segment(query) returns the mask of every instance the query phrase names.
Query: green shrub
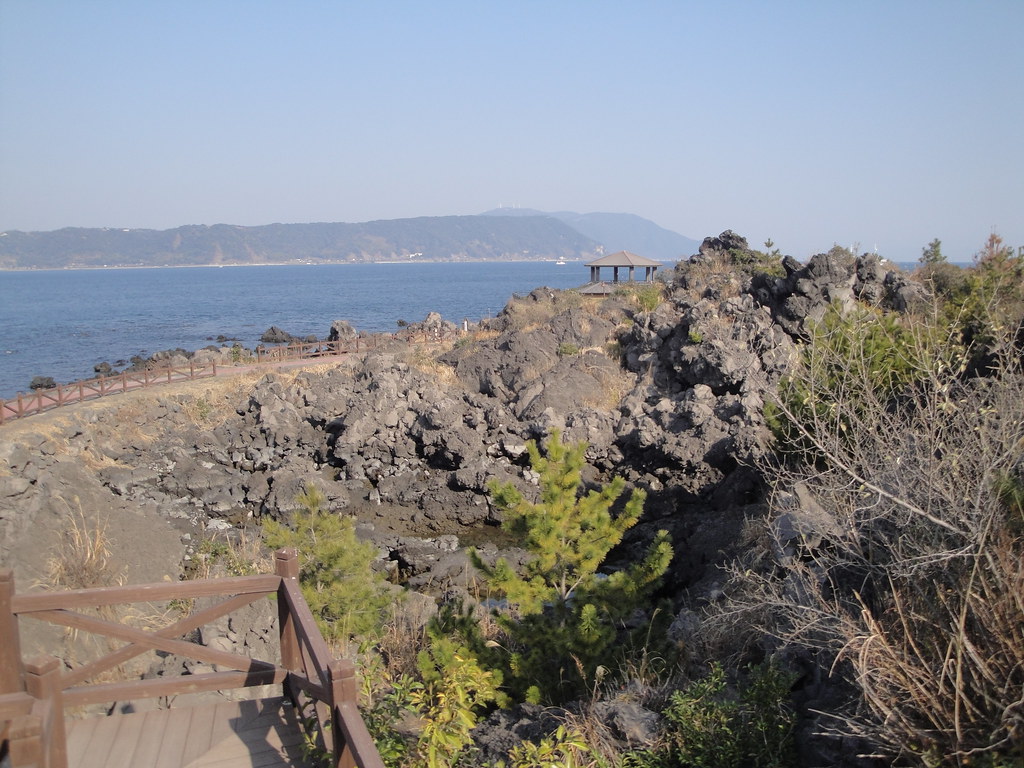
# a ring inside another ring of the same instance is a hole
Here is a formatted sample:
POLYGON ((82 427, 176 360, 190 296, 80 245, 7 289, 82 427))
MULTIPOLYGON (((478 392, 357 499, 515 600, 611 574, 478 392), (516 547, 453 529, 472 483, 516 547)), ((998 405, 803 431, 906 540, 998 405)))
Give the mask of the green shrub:
POLYGON ((831 306, 821 321, 812 325, 809 339, 801 349, 800 369, 780 381, 776 402, 766 403, 765 414, 780 451, 803 454, 809 450, 815 434, 834 434, 845 440, 856 438, 851 429, 853 418, 874 410, 887 410, 910 398, 925 380, 938 375, 954 377, 963 372, 966 362, 962 348, 949 342, 953 330, 917 317, 911 318, 866 307, 859 307, 844 314, 837 306, 831 306))
POLYGON ((584 738, 577 732, 560 725, 552 735, 543 739, 538 743, 524 742, 509 751, 509 768, 595 768, 600 764, 593 755, 584 738))
POLYGON ((497 621, 508 634, 510 649, 504 658, 505 678, 514 696, 532 702, 561 702, 581 693, 597 678, 599 668, 610 663, 620 624, 652 590, 667 568, 673 552, 666 532, 660 531, 645 556, 627 568, 610 573, 599 572, 609 552, 622 540, 623 534, 639 520, 646 494, 635 488, 620 514, 613 517, 610 509, 625 489, 625 482, 618 477, 602 488, 578 498, 586 443, 565 445, 556 429, 546 443, 544 456, 534 440, 527 444, 533 469, 540 475, 541 502, 531 503, 511 484, 491 484, 492 503, 505 514, 503 527, 518 537, 531 556, 519 574, 503 558, 490 568, 472 550, 470 555, 491 589, 505 596, 509 610, 496 612, 497 621))
POLYGON ((294 516, 294 530, 273 520, 264 522, 264 538, 270 548, 295 547, 299 553, 302 592, 325 637, 336 640, 347 640, 356 636, 376 633, 381 625, 383 608, 389 603, 383 577, 373 572, 371 565, 376 556, 376 548, 356 538, 353 519, 323 509, 325 498, 319 489, 311 484, 297 498, 302 507, 294 516))
POLYGON ((581 351, 578 345, 567 342, 561 342, 556 350, 559 357, 572 356, 578 355, 581 351))
POLYGON ((493 673, 484 669, 467 647, 436 631, 431 631, 429 646, 419 654, 418 667, 423 683, 410 686, 409 700, 414 712, 422 719, 422 726, 411 763, 412 768, 448 768, 457 764, 468 746, 472 743, 470 732, 476 724, 479 712, 496 698, 498 681, 493 673))
POLYGON ((976 256, 967 278, 968 289, 962 301, 954 302, 957 317, 963 330, 964 341, 971 349, 974 364, 986 367, 991 365, 990 356, 998 353, 997 346, 1007 337, 1016 343, 1018 351, 1024 346, 1024 255, 1015 255, 1013 249, 1005 245, 998 235, 992 234, 983 249, 976 256))
POLYGON ((639 285, 634 292, 635 298, 640 309, 647 312, 653 311, 661 304, 663 297, 663 286, 659 283, 645 283, 639 285))
POLYGON ((794 736, 795 714, 788 702, 790 688, 795 678, 771 663, 748 667, 746 680, 737 693, 728 689, 724 669, 716 663, 705 678, 691 683, 686 689, 674 692, 664 713, 665 721, 662 748, 634 755, 628 763, 632 765, 690 768, 779 768, 796 764, 794 736))

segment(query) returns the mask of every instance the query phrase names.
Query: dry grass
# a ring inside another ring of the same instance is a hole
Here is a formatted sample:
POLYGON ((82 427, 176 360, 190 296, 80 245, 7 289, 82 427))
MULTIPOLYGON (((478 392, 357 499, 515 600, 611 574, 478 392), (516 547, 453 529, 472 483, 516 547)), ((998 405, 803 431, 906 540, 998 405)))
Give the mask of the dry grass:
MULTIPOLYGON (((585 353, 580 358, 583 369, 597 380, 601 387, 601 395, 596 397, 585 397, 581 400, 583 405, 599 410, 614 411, 622 400, 631 390, 635 383, 632 377, 623 371, 609 371, 605 366, 587 365, 585 353)), ((605 355, 605 350, 598 348, 589 348, 583 353, 592 352, 605 355)))
POLYGON ((737 266, 725 255, 718 254, 695 262, 684 262, 681 266, 681 278, 679 282, 687 299, 694 301, 698 299, 710 289, 718 299, 723 299, 739 296, 741 292, 741 283, 737 273, 737 266))
POLYGON ((91 446, 85 446, 78 455, 78 460, 86 467, 94 471, 105 468, 116 467, 128 467, 129 465, 117 460, 98 450, 91 446))
POLYGON ((492 329, 483 329, 472 332, 463 338, 468 339, 475 343, 483 342, 497 338, 500 334, 499 331, 492 329))
POLYGON ((439 355, 451 349, 452 344, 443 344, 438 347, 428 347, 424 345, 418 345, 409 350, 404 358, 410 366, 429 376, 440 386, 446 389, 461 389, 462 387, 454 368, 438 359, 439 355))
POLYGON ((45 586, 55 590, 78 589, 119 585, 123 583, 124 570, 115 568, 112 561, 106 520, 99 516, 88 520, 82 508, 79 499, 75 497, 77 509, 69 511, 66 526, 52 556, 47 562, 45 586))
MULTIPOLYGON (((553 298, 547 301, 536 301, 526 298, 514 298, 507 304, 504 313, 512 328, 526 332, 548 325, 555 316, 568 309, 588 306, 588 300, 575 291, 553 291, 553 298)), ((591 302, 590 307, 595 309, 596 303, 591 302)))
MULTIPOLYGON (((87 518, 76 496, 76 509, 69 510, 65 527, 51 557, 47 562, 45 578, 40 586, 56 591, 118 586, 124 582, 124 571, 113 564, 106 520, 99 516, 87 518)), ((113 651, 117 645, 112 639, 66 628, 64 632, 64 646, 63 657, 74 667, 113 651)), ((111 622, 122 622, 125 612, 123 606, 112 605, 91 609, 79 609, 111 622)), ((96 682, 107 682, 126 679, 131 673, 122 665, 108 671, 98 678, 96 682)))
POLYGON ((193 566, 188 569, 187 574, 188 579, 206 579, 227 576, 240 576, 273 573, 275 566, 273 553, 266 547, 258 531, 254 532, 243 529, 231 530, 229 536, 216 536, 204 539, 200 543, 193 557, 193 566))
MULTIPOLYGON (((1024 554, 1023 515, 999 495, 999 480, 1012 477, 1024 489, 1024 372, 1013 346, 987 379, 958 379, 956 356, 939 354, 953 347, 931 343, 925 317, 913 326, 915 344, 898 347, 915 372, 913 388, 901 388, 897 399, 882 385, 869 355, 814 346, 805 353, 805 368, 795 374, 801 399, 780 397, 775 404, 807 446, 809 460, 764 466, 776 484, 772 502, 776 516, 812 526, 806 535, 794 536, 791 521, 775 527, 776 540, 766 545, 763 532, 751 526, 750 535, 768 564, 750 562, 735 565, 729 601, 710 621, 735 643, 757 625, 781 642, 809 650, 856 686, 860 697, 844 711, 832 712, 835 730, 869 740, 882 753, 923 766, 960 765, 998 755, 1009 761, 1024 752, 1024 554), (811 352, 824 358, 825 367, 812 365, 811 352), (792 409, 802 403, 814 406, 798 413, 792 409), (823 376, 826 370, 841 370, 843 375, 823 376)), ((867 338, 868 326, 850 329, 851 339, 867 338)))
POLYGON ((425 604, 419 601, 397 600, 391 603, 389 614, 384 623, 383 631, 377 646, 378 651, 391 679, 397 679, 404 675, 417 675, 417 654, 425 648, 427 643, 426 626, 434 612, 426 609, 425 604))
POLYGON ((129 443, 136 445, 145 445, 156 439, 158 435, 152 430, 147 418, 153 399, 132 398, 126 402, 122 402, 108 412, 108 421, 116 425, 118 437, 129 443))

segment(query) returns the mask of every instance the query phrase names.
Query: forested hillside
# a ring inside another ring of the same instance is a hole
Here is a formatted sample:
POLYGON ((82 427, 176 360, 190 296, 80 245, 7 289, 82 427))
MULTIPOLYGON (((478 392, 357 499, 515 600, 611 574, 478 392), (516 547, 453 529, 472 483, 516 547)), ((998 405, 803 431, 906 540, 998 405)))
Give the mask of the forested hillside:
POLYGON ((40 268, 290 263, 402 261, 537 260, 592 258, 599 252, 599 244, 559 220, 543 216, 530 217, 444 216, 351 223, 274 224, 250 227, 221 224, 184 226, 168 230, 67 228, 50 232, 7 231, 0 236, 0 268, 40 268))

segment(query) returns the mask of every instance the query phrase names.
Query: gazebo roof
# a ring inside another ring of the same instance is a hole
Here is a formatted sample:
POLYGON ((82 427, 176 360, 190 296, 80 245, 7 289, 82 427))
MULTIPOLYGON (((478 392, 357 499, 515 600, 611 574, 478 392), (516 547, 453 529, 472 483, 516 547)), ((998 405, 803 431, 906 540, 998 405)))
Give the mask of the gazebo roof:
POLYGON ((621 251, 619 252, 607 255, 586 264, 589 267, 660 267, 665 266, 660 262, 646 258, 627 251, 621 251))

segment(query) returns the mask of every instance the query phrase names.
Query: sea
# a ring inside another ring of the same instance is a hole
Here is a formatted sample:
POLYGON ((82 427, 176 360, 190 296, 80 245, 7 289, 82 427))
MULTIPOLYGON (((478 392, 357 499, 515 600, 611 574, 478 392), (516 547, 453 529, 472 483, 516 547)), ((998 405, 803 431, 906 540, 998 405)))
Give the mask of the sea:
POLYGON ((361 332, 394 332, 401 322, 420 322, 433 310, 457 325, 496 316, 514 294, 525 294, 538 287, 571 288, 586 283, 590 270, 581 262, 498 262, 446 263, 402 263, 7 271, 0 272, 0 400, 28 390, 34 376, 48 376, 62 384, 93 377, 97 363, 123 364, 136 354, 145 357, 165 349, 195 350, 215 343, 218 336, 236 339, 248 349, 257 345, 261 336, 272 324, 296 336, 326 337, 334 320, 345 320, 361 332))

